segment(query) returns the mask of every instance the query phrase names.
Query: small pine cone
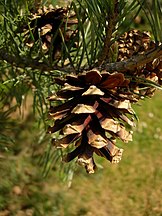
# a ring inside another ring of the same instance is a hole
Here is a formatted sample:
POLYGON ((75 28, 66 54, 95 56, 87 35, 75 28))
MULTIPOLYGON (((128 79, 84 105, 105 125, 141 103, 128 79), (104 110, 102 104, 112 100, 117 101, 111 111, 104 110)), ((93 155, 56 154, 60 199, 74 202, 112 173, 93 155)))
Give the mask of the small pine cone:
POLYGON ((128 32, 125 32, 118 40, 118 48, 119 46, 118 53, 118 61, 122 61, 132 57, 134 55, 141 54, 146 51, 155 47, 155 44, 152 40, 151 42, 151 37, 149 33, 150 32, 141 32, 138 30, 132 30, 128 32))
MULTIPOLYGON (((41 39, 42 45, 42 50, 46 53, 48 52, 50 48, 52 43, 53 56, 54 60, 59 60, 61 57, 61 52, 63 41, 62 37, 64 37, 64 41, 68 46, 69 41, 75 37, 77 31, 75 27, 71 28, 71 26, 73 26, 77 24, 78 23, 76 18, 74 14, 70 14, 69 9, 67 8, 58 7, 54 8, 51 4, 47 9, 47 7, 39 8, 38 10, 30 14, 30 23, 29 28, 27 24, 23 27, 23 31, 25 36, 25 42, 27 46, 31 47, 40 39, 41 39), (32 38, 31 36, 32 33, 32 38)), ((22 32, 22 30, 19 31, 22 32)))
POLYGON ((65 102, 63 104, 56 106, 51 106, 49 113, 49 117, 54 121, 54 125, 48 128, 48 133, 54 133, 58 131, 62 137, 59 139, 53 139, 52 142, 54 146, 64 148, 68 147, 70 143, 74 143, 74 150, 63 157, 63 160, 68 162, 77 157, 77 162, 85 167, 88 173, 92 173, 95 171, 96 165, 94 161, 93 154, 95 153, 100 156, 104 157, 112 163, 118 163, 121 159, 123 149, 118 148, 115 144, 115 139, 118 138, 127 143, 127 142, 132 140, 132 132, 126 130, 126 126, 132 127, 135 126, 133 119, 128 117, 135 115, 131 107, 130 99, 133 100, 133 96, 128 91, 129 80, 125 78, 123 74, 115 72, 113 74, 103 71, 100 73, 97 69, 93 69, 78 75, 67 75, 65 79, 58 78, 54 80, 57 84, 62 85, 62 89, 55 94, 50 96, 48 100, 53 102, 60 100, 65 102))
MULTIPOLYGON (((148 85, 150 81, 155 83, 156 84, 162 84, 162 60, 161 58, 157 58, 150 62, 145 65, 141 66, 136 69, 132 71, 126 71, 125 74, 132 77, 132 81, 130 81, 130 87, 131 91, 135 93, 134 98, 139 99, 142 97, 149 96, 147 97, 152 97, 156 89, 152 85, 148 85)), ((128 32, 125 32, 118 40, 118 48, 119 46, 118 55, 118 61, 123 61, 128 59, 136 55, 141 54, 152 49, 156 46, 155 42, 151 40, 151 36, 150 36, 149 32, 141 32, 138 30, 132 30, 128 32)))

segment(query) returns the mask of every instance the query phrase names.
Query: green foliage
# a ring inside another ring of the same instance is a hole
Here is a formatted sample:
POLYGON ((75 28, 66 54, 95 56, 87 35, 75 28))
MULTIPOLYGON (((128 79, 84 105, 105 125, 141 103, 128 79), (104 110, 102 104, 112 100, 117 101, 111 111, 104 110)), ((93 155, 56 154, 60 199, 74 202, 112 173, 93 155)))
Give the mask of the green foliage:
POLYGON ((162 6, 161 1, 154 0, 152 1, 139 1, 139 2, 146 17, 148 21, 148 23, 151 27, 152 33, 154 37, 155 41, 162 41, 161 30, 162 32, 162 6))

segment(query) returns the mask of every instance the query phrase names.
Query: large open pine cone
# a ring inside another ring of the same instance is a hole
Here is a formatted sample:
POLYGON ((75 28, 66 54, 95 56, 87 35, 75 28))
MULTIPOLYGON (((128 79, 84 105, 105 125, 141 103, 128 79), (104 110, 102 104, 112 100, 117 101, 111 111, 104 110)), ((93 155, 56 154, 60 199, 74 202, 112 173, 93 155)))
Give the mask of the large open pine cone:
POLYGON ((118 163, 121 159, 123 149, 118 148, 115 144, 115 139, 118 138, 125 142, 132 141, 132 131, 127 131, 125 127, 130 128, 135 125, 132 117, 134 113, 131 107, 130 101, 133 101, 133 97, 130 93, 128 88, 129 80, 125 78, 123 74, 115 72, 113 74, 103 71, 100 73, 98 70, 94 69, 78 75, 67 75, 65 79, 61 79, 59 78, 55 79, 56 83, 63 86, 62 89, 55 94, 49 97, 49 101, 54 101, 59 100, 64 101, 64 103, 55 107, 51 106, 49 115, 54 121, 54 126, 48 128, 48 133, 54 133, 58 131, 62 138, 57 140, 55 139, 52 140, 53 145, 57 147, 66 148, 69 144, 73 143, 74 147, 74 150, 66 155, 63 159, 64 161, 68 162, 77 157, 78 163, 84 165, 88 173, 93 173, 96 167, 93 156, 94 153, 107 159, 113 163, 118 163))

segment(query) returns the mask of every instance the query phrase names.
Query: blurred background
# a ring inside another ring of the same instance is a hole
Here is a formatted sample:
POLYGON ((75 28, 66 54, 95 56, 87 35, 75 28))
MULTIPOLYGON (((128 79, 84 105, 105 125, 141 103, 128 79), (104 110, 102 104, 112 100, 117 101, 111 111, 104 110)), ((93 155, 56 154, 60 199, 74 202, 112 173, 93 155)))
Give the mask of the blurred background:
MULTIPOLYGON (((118 143, 124 150, 123 158, 119 164, 111 164, 106 160, 96 158, 98 168, 95 174, 88 175, 85 170, 74 163, 71 164, 72 169, 66 164, 62 163, 60 157, 56 158, 49 144, 49 138, 45 130, 44 122, 40 122, 38 118, 45 119, 44 113, 40 114, 39 105, 43 100, 38 92, 33 97, 33 92, 24 86, 23 77, 12 82, 8 81, 6 89, 1 82, 0 120, 0 216, 115 216, 162 216, 162 155, 162 94, 160 90, 156 91, 154 97, 150 99, 146 98, 133 106, 139 118, 136 129, 134 129, 134 136, 133 141, 126 144, 118 143), (33 103, 38 103, 38 109, 33 111, 33 103), (6 99, 13 95, 10 101, 6 99), (25 98, 21 99, 24 94, 25 98)), ((11 75, 16 74, 16 70, 0 60, 1 76, 4 85, 4 77, 11 75), (10 70, 9 74, 7 70, 10 70)), ((136 17, 132 25, 133 28, 144 29, 149 30, 143 14, 136 17)), ((43 4, 53 4, 66 5, 68 1, 57 1, 44 1, 43 4)), ((35 79, 36 85, 39 85, 39 79, 35 79)), ((1 9, 4 1, 0 1, 1 9)), ((18 5, 23 4, 23 1, 19 1, 18 5)), ((45 89, 47 97, 49 91, 45 89)), ((43 82, 47 83, 48 79, 43 82)))

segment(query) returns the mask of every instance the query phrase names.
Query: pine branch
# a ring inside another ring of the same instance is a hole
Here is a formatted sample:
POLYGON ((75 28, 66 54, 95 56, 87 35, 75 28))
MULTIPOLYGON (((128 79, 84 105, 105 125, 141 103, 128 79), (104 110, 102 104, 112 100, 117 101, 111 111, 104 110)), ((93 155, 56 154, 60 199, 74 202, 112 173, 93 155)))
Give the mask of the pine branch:
POLYGON ((105 64, 100 67, 102 69, 111 72, 116 71, 120 72, 124 72, 128 70, 133 70, 150 62, 151 62, 155 59, 161 56, 162 56, 162 43, 151 50, 148 51, 143 54, 141 54, 134 56, 131 58, 125 61, 123 61, 112 63, 105 64))
MULTIPOLYGON (((154 60, 154 59, 159 57, 162 56, 162 44, 157 46, 151 50, 147 51, 146 53, 137 55, 125 61, 123 61, 112 63, 108 63, 104 64, 100 67, 98 67, 98 69, 107 70, 105 71, 114 72, 112 71, 124 72, 128 70, 133 70, 140 66, 142 66, 154 60)), ((37 60, 33 60, 25 58, 22 58, 20 59, 7 53, 5 49, 1 48, 0 51, 0 60, 4 60, 8 62, 8 63, 21 68, 29 67, 33 69, 37 69, 41 71, 44 71, 51 72, 55 70, 61 71, 64 72, 69 72, 73 73, 77 72, 73 69, 75 68, 64 66, 66 67, 53 66, 53 67, 46 64, 42 62, 38 62, 37 60)))
POLYGON ((16 67, 23 68, 27 68, 36 69, 42 71, 46 71, 50 72, 55 70, 67 72, 74 72, 74 68, 65 66, 64 68, 63 68, 59 66, 52 66, 48 65, 43 62, 39 62, 38 60, 29 59, 26 57, 24 58, 23 56, 22 58, 18 57, 18 58, 15 56, 7 53, 6 49, 2 48, 0 50, 0 60, 4 60, 8 63, 16 67))

